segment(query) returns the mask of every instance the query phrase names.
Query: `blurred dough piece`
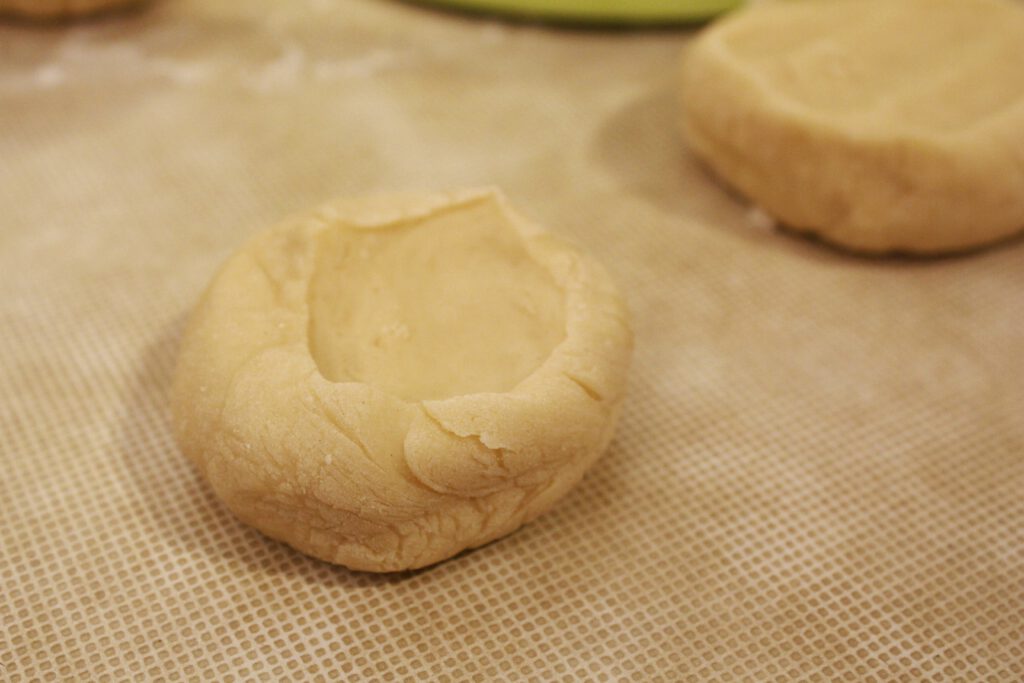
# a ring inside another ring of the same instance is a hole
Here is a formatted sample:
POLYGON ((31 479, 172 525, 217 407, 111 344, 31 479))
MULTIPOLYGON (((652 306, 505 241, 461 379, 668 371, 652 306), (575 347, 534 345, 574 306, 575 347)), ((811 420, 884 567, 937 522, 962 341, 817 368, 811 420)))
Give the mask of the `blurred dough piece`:
POLYGON ((726 18, 706 30, 684 57, 682 75, 684 126, 691 146, 717 173, 784 223, 857 251, 945 252, 973 248, 1005 237, 1024 227, 1024 7, 1010 0, 808 0, 762 4, 726 18))
POLYGON ((142 0, 0 0, 0 15, 18 16, 27 18, 43 20, 56 20, 86 16, 110 10, 141 4, 142 0))
POLYGON ((425 566, 507 534, 546 510, 578 482, 610 440, 624 393, 632 340, 623 303, 604 270, 590 258, 515 214, 497 192, 479 191, 339 201, 258 236, 225 264, 196 308, 183 339, 172 395, 176 432, 184 453, 196 463, 217 494, 240 519, 308 554, 356 569, 386 571, 425 566))

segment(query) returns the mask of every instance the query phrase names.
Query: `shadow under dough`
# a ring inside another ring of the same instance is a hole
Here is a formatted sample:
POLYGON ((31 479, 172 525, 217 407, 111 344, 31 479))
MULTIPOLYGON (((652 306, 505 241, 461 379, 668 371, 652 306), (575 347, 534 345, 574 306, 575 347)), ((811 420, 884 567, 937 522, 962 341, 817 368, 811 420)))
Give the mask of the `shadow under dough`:
POLYGON ((717 180, 687 148, 681 128, 679 101, 671 83, 663 83, 655 89, 647 92, 610 116, 598 132, 592 148, 594 158, 623 191, 642 199, 665 214, 688 218, 703 226, 714 226, 738 232, 751 239, 764 239, 762 232, 751 228, 747 229, 746 217, 749 206, 745 199, 717 180))

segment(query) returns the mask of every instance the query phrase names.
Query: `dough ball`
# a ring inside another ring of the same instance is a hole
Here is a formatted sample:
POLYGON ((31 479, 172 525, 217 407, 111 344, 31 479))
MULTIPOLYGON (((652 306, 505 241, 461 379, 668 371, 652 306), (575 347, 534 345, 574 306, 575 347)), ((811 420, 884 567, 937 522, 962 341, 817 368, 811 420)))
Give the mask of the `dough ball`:
POLYGON ((624 304, 603 268, 583 254, 518 216, 494 190, 337 201, 258 236, 226 262, 195 309, 183 338, 172 394, 175 429, 181 447, 228 507, 245 522, 307 554, 355 569, 384 572, 426 566, 502 536, 547 510, 572 487, 607 446, 623 399, 632 341, 624 304))
POLYGON ((0 16, 6 15, 38 20, 56 20, 82 17, 110 10, 141 4, 142 0, 0 0, 0 16))
POLYGON ((857 251, 934 253, 969 249, 1004 238, 1024 227, 1024 5, 1010 0, 810 0, 760 4, 726 18, 706 30, 684 56, 682 74, 683 122, 691 147, 717 173, 785 224, 857 251))

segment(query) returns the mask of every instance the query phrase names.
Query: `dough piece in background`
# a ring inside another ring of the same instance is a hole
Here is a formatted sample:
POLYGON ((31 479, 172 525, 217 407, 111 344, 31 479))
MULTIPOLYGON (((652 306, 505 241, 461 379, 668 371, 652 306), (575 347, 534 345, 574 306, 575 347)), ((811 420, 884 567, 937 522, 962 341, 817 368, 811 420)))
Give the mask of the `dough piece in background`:
POLYGON ((34 20, 53 21, 79 18, 140 4, 146 0, 0 0, 0 17, 11 16, 34 20))
POLYGON ((1002 239, 1024 228, 1024 4, 1010 0, 809 0, 760 4, 727 17, 708 28, 683 55, 681 86, 684 127, 690 147, 720 176, 788 226, 856 251, 934 253, 968 250, 1002 239))
POLYGON ((393 571, 426 566, 509 533, 548 509, 576 483, 609 443, 625 391, 632 339, 624 304, 604 269, 589 257, 517 215, 494 190, 340 200, 258 236, 226 262, 195 309, 183 338, 172 393, 176 433, 181 447, 229 508, 242 520, 312 556, 360 570, 393 571))

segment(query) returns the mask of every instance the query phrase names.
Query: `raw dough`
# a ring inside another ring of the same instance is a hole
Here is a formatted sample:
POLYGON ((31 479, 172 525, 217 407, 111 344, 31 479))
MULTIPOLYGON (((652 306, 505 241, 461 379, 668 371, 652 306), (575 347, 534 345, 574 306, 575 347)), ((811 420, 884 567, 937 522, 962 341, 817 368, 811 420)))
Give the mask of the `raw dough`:
POLYGON ((762 4, 728 17, 704 32, 683 59, 682 86, 685 129, 692 147, 721 176, 788 225, 853 249, 867 251, 943 252, 979 246, 1007 236, 1024 227, 1024 7, 1009 0, 808 0, 762 4))
POLYGON ((0 0, 0 15, 13 15, 32 19, 47 20, 64 19, 85 16, 141 3, 143 0, 0 0))
POLYGON ((479 191, 340 201, 258 236, 225 264, 198 305, 184 335, 172 395, 176 432, 181 446, 229 508, 244 521, 310 555, 360 570, 389 571, 425 566, 505 535, 549 508, 576 483, 609 442, 624 393, 632 339, 623 302, 603 269, 594 261, 515 214, 495 191, 479 191))

